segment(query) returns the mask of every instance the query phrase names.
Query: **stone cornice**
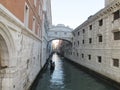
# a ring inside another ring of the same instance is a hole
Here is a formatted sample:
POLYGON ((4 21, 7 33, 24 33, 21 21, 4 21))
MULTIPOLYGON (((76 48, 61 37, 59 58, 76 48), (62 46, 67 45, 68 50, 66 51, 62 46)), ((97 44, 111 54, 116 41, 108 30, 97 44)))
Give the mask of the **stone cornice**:
MULTIPOLYGON (((2 5, 0 3, 0 15, 6 18, 9 22, 14 23, 15 26, 16 24, 16 26, 21 28, 21 32, 26 35, 30 35, 29 36, 34 38, 35 39, 40 40, 38 41, 43 41, 29 29, 25 27, 23 23, 10 12, 2 5)), ((19 30, 17 30, 10 26, 7 27, 13 28, 14 32, 16 30, 16 32, 19 30)), ((11 30, 12 30, 12 29, 11 28, 11 30)))
POLYGON ((77 31, 81 29, 85 26, 89 24, 97 19, 99 19, 99 18, 107 15, 108 14, 113 13, 113 11, 119 7, 120 7, 120 1, 118 0, 119 1, 114 1, 109 5, 102 9, 94 15, 89 17, 88 20, 87 20, 82 24, 76 28, 73 32, 77 31))

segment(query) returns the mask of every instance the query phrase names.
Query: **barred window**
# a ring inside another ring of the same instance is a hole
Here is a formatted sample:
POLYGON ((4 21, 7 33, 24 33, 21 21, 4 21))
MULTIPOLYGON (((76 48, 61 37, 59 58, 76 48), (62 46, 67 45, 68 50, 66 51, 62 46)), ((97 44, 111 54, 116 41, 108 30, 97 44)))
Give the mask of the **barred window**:
POLYGON ((114 32, 114 40, 120 40, 120 31, 116 32, 114 32))
POLYGON ((84 54, 82 52, 82 58, 84 58, 84 54))
POLYGON ((119 67, 119 59, 113 59, 113 66, 118 67, 119 67))
POLYGON ((91 59, 91 55, 89 53, 88 58, 90 61, 91 59))
POLYGON ((100 56, 98 56, 98 62, 101 63, 102 61, 102 57, 100 56))
POLYGON ((77 56, 79 56, 79 53, 77 53, 77 56))
POLYGON ((103 24, 103 19, 99 20, 99 26, 102 26, 103 24))
POLYGON ((79 42, 78 40, 78 44, 79 46, 79 42))
POLYGON ((85 33, 85 29, 83 29, 83 33, 85 33))
POLYGON ((80 32, 78 32, 78 37, 80 34, 80 32))
POLYGON ((120 19, 120 10, 118 10, 112 14, 114 14, 114 20, 118 19, 119 17, 120 19))
POLYGON ((82 40, 83 45, 84 44, 84 40, 82 40))
POLYGON ((98 41, 101 42, 102 42, 102 35, 99 35, 98 37, 98 41))
POLYGON ((91 26, 90 24, 89 29, 92 30, 92 25, 91 26))
POLYGON ((89 42, 91 45, 92 41, 92 38, 89 38, 89 42))

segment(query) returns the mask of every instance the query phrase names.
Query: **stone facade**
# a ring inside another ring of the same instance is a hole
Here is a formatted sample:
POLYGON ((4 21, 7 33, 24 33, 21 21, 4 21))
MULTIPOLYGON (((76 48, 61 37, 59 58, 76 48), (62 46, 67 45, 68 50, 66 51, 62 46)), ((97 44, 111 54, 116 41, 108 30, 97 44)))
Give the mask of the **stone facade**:
POLYGON ((46 2, 42 0, 19 0, 22 2, 18 2, 17 0, 8 1, 10 0, 0 0, 1 4, 0 5, 0 90, 28 90, 28 89, 36 77, 39 72, 46 62, 47 56, 45 56, 46 58, 43 58, 43 55, 46 55, 46 52, 43 51, 47 51, 47 41, 44 41, 44 37, 47 37, 47 34, 44 33, 46 29, 47 27, 48 29, 51 23, 49 23, 48 22, 50 19, 51 16, 50 13, 51 12, 48 6, 50 6, 50 0, 46 0, 46 2), (43 6, 40 5, 45 5, 45 3, 47 7, 45 11, 43 13, 43 6), (28 11, 24 12, 24 11, 25 9, 29 9, 28 14, 25 13, 28 11), (18 4, 23 6, 18 7, 14 7, 15 5, 19 5, 18 4), (49 19, 45 17, 48 13, 50 15, 46 16, 50 18, 49 19), (45 26, 46 22, 47 23, 46 27, 45 26), (28 17, 24 16, 27 15, 28 17), (26 18, 26 22, 25 20, 26 18), (35 23, 34 21, 35 19, 35 23))
MULTIPOLYGON (((110 5, 113 1, 115 1, 115 0, 105 0, 105 6, 110 5)), ((117 0, 116 1, 117 1, 117 0)))
MULTIPOLYGON (((69 43, 69 48, 67 43, 67 48, 69 49, 65 50, 63 49, 65 53, 65 57, 66 57, 81 65, 86 67, 107 77, 119 83, 120 83, 120 44, 120 37, 119 39, 120 33, 120 0, 106 0, 106 7, 101 10, 94 15, 89 17, 87 21, 86 21, 75 29, 73 32, 73 41, 72 46, 69 43), (111 1, 113 2, 110 2, 111 1), (110 5, 107 5, 108 4, 110 5)), ((64 48, 66 48, 65 46, 64 48)))
POLYGON ((52 25, 52 21, 51 10, 51 3, 50 5, 51 1, 52 0, 44 0, 44 2, 43 13, 44 13, 43 17, 42 30, 43 28, 42 35, 42 66, 44 66, 44 63, 45 65, 47 59, 48 59, 51 52, 49 52, 48 41, 48 33, 49 29, 52 25))

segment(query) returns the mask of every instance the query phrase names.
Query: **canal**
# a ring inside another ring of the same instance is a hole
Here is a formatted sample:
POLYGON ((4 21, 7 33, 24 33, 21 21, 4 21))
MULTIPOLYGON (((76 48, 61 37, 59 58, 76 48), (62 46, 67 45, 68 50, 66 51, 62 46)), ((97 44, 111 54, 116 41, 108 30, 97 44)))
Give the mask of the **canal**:
POLYGON ((55 63, 56 67, 55 65, 55 69, 52 73, 51 71, 50 73, 49 66, 46 71, 42 73, 43 74, 39 76, 39 80, 38 78, 37 81, 35 85, 33 86, 31 90, 117 90, 117 89, 106 83, 88 74, 81 70, 77 67, 74 65, 73 65, 65 60, 63 59, 65 58, 60 57, 56 54, 54 54, 52 58, 52 59, 55 63))

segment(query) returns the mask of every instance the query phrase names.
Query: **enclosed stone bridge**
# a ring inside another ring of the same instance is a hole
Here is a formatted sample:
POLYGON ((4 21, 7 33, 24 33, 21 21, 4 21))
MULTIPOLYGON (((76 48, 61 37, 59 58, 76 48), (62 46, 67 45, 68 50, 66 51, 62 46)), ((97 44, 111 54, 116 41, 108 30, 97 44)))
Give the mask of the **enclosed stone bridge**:
POLYGON ((48 42, 56 39, 65 40, 71 42, 72 38, 72 30, 74 30, 70 28, 63 25, 63 24, 59 24, 56 26, 52 26, 52 28, 50 28, 49 32, 48 30, 48 42))

